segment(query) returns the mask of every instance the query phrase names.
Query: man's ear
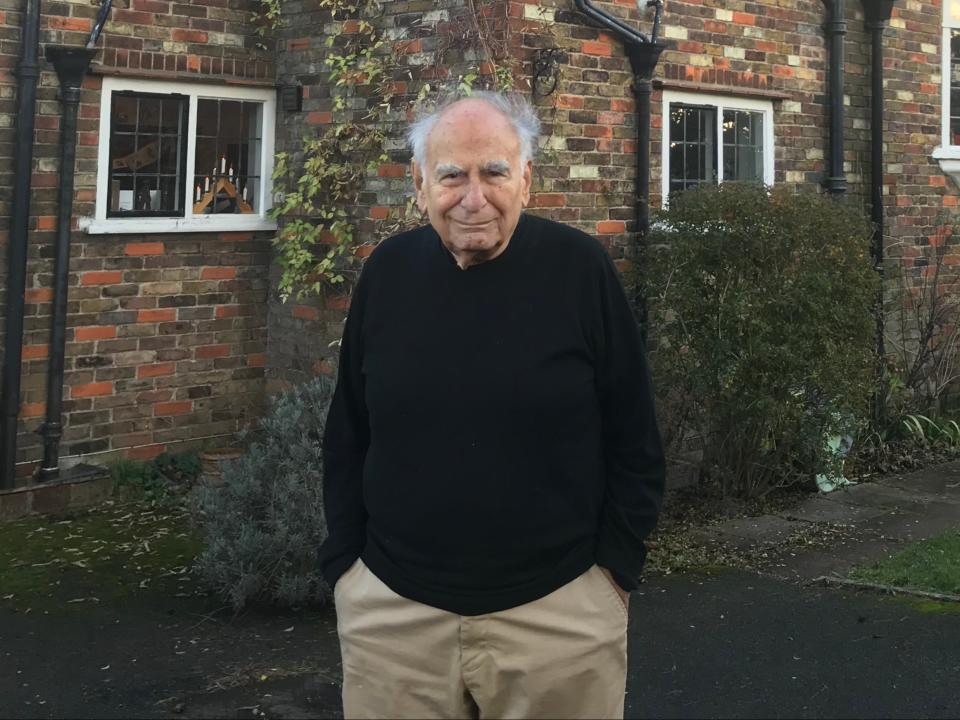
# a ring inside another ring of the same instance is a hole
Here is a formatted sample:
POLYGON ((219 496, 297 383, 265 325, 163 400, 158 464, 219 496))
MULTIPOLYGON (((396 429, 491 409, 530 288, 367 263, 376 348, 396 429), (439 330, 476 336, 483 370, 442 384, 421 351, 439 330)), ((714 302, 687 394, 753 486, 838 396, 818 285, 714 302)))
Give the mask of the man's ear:
POLYGON ((532 160, 527 160, 523 167, 522 184, 521 194, 522 196, 522 206, 527 208, 530 198, 530 193, 532 181, 532 160))
POLYGON ((425 194, 423 173, 418 163, 414 159, 411 162, 411 173, 413 178, 416 196, 417 206, 421 213, 427 212, 427 206, 425 194))

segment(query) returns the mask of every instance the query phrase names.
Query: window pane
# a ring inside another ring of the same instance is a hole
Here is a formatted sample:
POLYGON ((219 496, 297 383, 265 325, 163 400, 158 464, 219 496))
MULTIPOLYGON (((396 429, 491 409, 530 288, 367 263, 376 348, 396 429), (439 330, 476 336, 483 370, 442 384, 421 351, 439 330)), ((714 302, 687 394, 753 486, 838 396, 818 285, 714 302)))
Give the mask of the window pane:
POLYGON ((759 182, 763 181, 763 114, 759 112, 736 110, 725 110, 723 114, 724 121, 723 176, 725 180, 759 182))
POLYGON ((194 200, 194 212, 198 214, 239 214, 257 212, 253 205, 254 189, 262 179, 260 175, 262 148, 261 132, 262 124, 262 103, 228 100, 200 99, 198 103, 198 135, 196 139, 193 194, 194 200), (196 200, 197 187, 201 187, 200 200, 196 200), (246 187, 248 200, 243 202, 243 192, 246 187))
POLYGON ((671 191, 694 187, 707 182, 716 182, 716 150, 715 146, 716 120, 716 109, 711 107, 694 106, 671 103, 670 108, 670 125, 669 186, 671 191))
POLYGON ((111 132, 135 132, 137 122, 138 102, 136 97, 119 95, 114 94, 112 103, 111 124, 111 132))
POLYGON ((111 171, 108 195, 107 217, 150 215, 176 217, 183 215, 184 174, 183 159, 186 147, 185 128, 187 97, 177 95, 163 96, 147 94, 117 92, 112 95, 109 160, 111 171))
POLYGON ((951 91, 950 104, 950 145, 960 145, 960 30, 951 30, 951 82, 950 87, 951 91))
POLYGON ((153 97, 141 97, 139 101, 138 132, 154 134, 159 132, 161 113, 161 99, 153 97))

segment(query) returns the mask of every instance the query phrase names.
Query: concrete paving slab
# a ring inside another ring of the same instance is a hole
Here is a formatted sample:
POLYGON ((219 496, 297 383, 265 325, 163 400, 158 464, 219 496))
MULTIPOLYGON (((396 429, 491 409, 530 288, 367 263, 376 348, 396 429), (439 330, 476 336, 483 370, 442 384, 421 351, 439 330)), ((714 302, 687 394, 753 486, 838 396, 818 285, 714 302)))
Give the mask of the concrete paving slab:
POLYGON ((955 504, 943 502, 932 502, 925 504, 922 512, 892 511, 880 517, 869 519, 860 526, 866 531, 879 536, 910 542, 929 538, 951 529, 960 528, 960 508, 955 504))
POLYGON ((894 486, 888 486, 872 482, 848 486, 838 490, 819 496, 828 501, 850 505, 897 509, 909 511, 921 511, 926 503, 935 500, 939 496, 905 490, 894 486))
POLYGON ((833 548, 811 547, 789 548, 773 557, 758 568, 764 574, 778 579, 796 582, 807 582, 821 576, 834 574, 840 576, 845 576, 855 567, 876 562, 887 558, 902 550, 906 544, 896 539, 869 537, 865 536, 838 542, 833 548))
POLYGON ((779 516, 792 520, 847 526, 851 526, 882 515, 891 511, 883 507, 854 505, 830 501, 822 497, 817 496, 810 499, 793 508, 783 512, 779 516))
POLYGON ((877 483, 884 486, 900 488, 912 492, 952 497, 960 502, 960 462, 952 462, 904 475, 893 475, 878 479, 877 483))
POLYGON ((803 528, 803 523, 798 522, 775 516, 759 516, 761 517, 736 519, 708 528, 709 535, 736 549, 743 550, 773 547, 786 542, 790 537, 803 528))

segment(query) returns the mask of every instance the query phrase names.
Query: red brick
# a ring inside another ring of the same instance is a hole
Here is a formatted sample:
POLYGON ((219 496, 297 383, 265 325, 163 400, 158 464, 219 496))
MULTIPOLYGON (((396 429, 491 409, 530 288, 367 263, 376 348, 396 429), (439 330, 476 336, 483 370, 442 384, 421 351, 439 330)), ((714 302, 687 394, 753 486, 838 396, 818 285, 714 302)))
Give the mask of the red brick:
POLYGON ((266 362, 266 357, 265 353, 252 353, 247 355, 247 365, 254 367, 261 367, 265 366, 266 362))
POLYGON ((581 44, 581 50, 584 54, 602 56, 612 56, 612 46, 608 43, 596 41, 584 40, 581 44))
POLYGON ((367 257, 373 252, 376 247, 376 245, 372 243, 366 243, 357 247, 354 253, 357 257, 361 257, 362 258, 367 257))
POLYGON ((582 109, 584 105, 584 99, 582 96, 572 95, 562 95, 558 97, 557 108, 568 109, 582 109))
POLYGON ((625 232, 626 226, 624 221, 606 220, 608 221, 601 221, 597 223, 597 233, 602 234, 612 234, 625 232))
POLYGON ((137 377, 140 379, 171 375, 175 372, 175 363, 170 362, 166 363, 156 363, 149 365, 139 366, 137 370, 137 377))
POLYGON ((756 16, 752 14, 743 12, 739 12, 733 11, 733 21, 735 24, 746 25, 756 25, 756 16))
POLYGON ((114 389, 113 382, 108 381, 102 382, 94 382, 71 387, 70 394, 71 398, 82 398, 104 396, 113 394, 114 389))
POLYGON ((20 418, 31 418, 44 416, 46 412, 46 403, 36 402, 34 403, 23 403, 20 408, 19 415, 20 418))
POLYGON ((372 206, 370 210, 369 214, 372 219, 377 220, 382 220, 388 218, 390 213, 390 208, 385 206, 372 206))
POLYGON ((633 112, 634 108, 634 103, 629 100, 613 98, 615 99, 611 99, 611 110, 624 113, 633 112))
POLYGON ((202 31, 179 28, 174 28, 171 32, 171 39, 176 42, 183 42, 204 43, 208 43, 208 33, 202 31))
POLYGON ((117 328, 114 326, 87 326, 75 328, 74 339, 77 342, 92 341, 106 339, 111 339, 117 337, 117 328))
POLYGON ((190 413, 193 409, 193 401, 174 401, 170 402, 157 403, 154 407, 154 416, 160 416, 181 415, 190 413))
POLYGON ((239 316, 239 307, 236 305, 222 305, 215 308, 215 317, 219 319, 235 317, 239 316))
POLYGON ((531 203, 531 207, 563 207, 566 203, 566 196, 562 193, 539 193, 532 196, 531 203))
POLYGON ((407 166, 402 164, 381 164, 378 169, 378 174, 380 177, 393 178, 403 178, 406 174, 407 166))
POLYGON ((37 216, 37 231, 51 231, 56 229, 56 218, 53 216, 37 216))
POLYGON ((405 40, 397 42, 394 45, 395 53, 399 55, 417 53, 421 52, 422 47, 422 43, 420 39, 416 39, 414 40, 405 40))
POLYGON ((612 137, 613 133, 612 127, 604 125, 588 125, 583 128, 584 137, 605 137, 607 138, 612 137))
POLYGON ((287 49, 293 51, 304 50, 310 47, 311 37, 304 37, 302 38, 290 39, 287 43, 287 49))
POLYGON ((53 298, 53 292, 52 288, 34 288, 25 291, 24 296, 25 302, 30 303, 39 303, 50 302, 53 298))
POLYGON ((48 357, 49 351, 49 345, 26 345, 22 347, 21 356, 23 361, 38 359, 42 359, 48 357))
POLYGON ((164 308, 162 309, 146 309, 138 311, 137 318, 137 323, 156 322, 176 321, 176 308, 164 308))
POLYGON ((48 25, 51 29, 55 29, 78 32, 90 32, 92 25, 91 19, 71 17, 51 16, 48 19, 48 25))
POLYGON ((227 344, 201 346, 196 348, 195 353, 195 357, 198 359, 206 359, 226 357, 230 355, 230 346, 227 344))
POLYGON ((325 111, 315 111, 307 114, 307 123, 314 125, 328 124, 332 122, 332 113, 325 111))
POLYGON ((195 55, 188 55, 187 58, 186 63, 188 71, 195 72, 199 72, 200 68, 200 60, 199 56, 195 55))
POLYGON ((329 297, 325 299, 325 306, 329 309, 342 310, 346 310, 349 308, 350 300, 350 295, 339 295, 337 296, 329 297))
POLYGON ((124 250, 125 255, 130 256, 161 255, 164 253, 164 242, 142 242, 140 243, 126 243, 124 250))
POLYGON ((206 267, 201 270, 201 280, 224 280, 235 279, 238 270, 234 267, 229 267, 216 266, 212 267, 206 267))
POLYGON ((82 274, 80 285, 85 286, 112 284, 116 284, 122 282, 122 273, 119 271, 89 271, 82 274))
POLYGON ((293 317, 304 320, 317 320, 319 317, 319 310, 314 307, 302 305, 294 305, 291 309, 291 313, 293 317))

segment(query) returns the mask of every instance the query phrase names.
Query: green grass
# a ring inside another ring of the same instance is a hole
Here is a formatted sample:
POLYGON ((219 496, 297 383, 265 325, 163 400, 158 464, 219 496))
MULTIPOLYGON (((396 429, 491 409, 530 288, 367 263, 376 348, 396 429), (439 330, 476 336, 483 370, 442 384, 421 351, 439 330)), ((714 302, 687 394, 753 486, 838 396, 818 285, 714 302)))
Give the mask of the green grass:
POLYGON ((0 525, 0 604, 23 611, 65 608, 78 603, 123 602, 136 594, 161 593, 165 595, 192 592, 195 586, 189 570, 202 544, 191 528, 185 511, 181 508, 145 502, 124 502, 108 501, 97 507, 68 517, 35 516, 0 525))
POLYGON ((911 589, 960 595, 960 529, 948 531, 937 537, 913 543, 897 554, 874 565, 858 568, 851 573, 851 577, 856 580, 911 589))

